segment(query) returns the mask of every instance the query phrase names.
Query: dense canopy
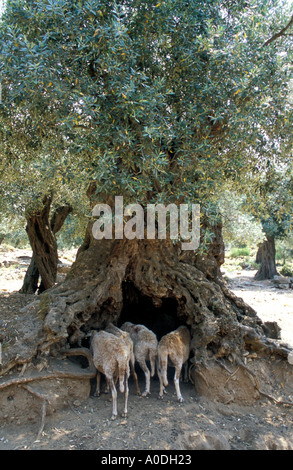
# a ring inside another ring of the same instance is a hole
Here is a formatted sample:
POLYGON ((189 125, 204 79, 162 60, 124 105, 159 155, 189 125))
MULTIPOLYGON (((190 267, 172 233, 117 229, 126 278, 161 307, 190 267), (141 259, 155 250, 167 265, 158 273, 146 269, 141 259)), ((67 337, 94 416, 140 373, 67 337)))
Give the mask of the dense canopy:
POLYGON ((258 175, 266 169, 269 160, 275 163, 292 156, 292 111, 289 98, 292 69, 290 61, 290 36, 284 36, 266 46, 264 42, 286 23, 289 14, 283 5, 276 6, 274 1, 261 0, 232 2, 223 0, 116 1, 96 0, 8 0, 0 28, 2 100, 0 122, 2 160, 0 166, 6 181, 22 181, 34 194, 34 198, 51 188, 58 192, 84 188, 92 180, 97 181, 100 194, 122 194, 133 202, 171 202, 185 200, 207 204, 215 199, 226 180, 243 181, 248 177, 258 182, 258 175))

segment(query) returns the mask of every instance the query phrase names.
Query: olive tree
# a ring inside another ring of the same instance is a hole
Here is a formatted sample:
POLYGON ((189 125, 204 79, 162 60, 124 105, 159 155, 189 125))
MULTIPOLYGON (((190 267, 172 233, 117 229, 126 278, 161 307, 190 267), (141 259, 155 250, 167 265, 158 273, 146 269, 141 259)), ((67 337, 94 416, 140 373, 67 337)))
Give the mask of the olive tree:
MULTIPOLYGON (((49 301, 42 336, 49 348, 67 342, 79 345, 90 328, 104 327, 110 320, 120 324, 126 320, 143 323, 156 331, 158 336, 182 323, 189 324, 192 331, 192 348, 195 360, 203 361, 211 354, 220 357, 245 349, 249 328, 256 328, 258 341, 262 333, 261 323, 252 309, 230 292, 221 276, 220 267, 224 260, 221 226, 216 207, 219 195, 227 181, 238 187, 253 180, 252 191, 256 187, 271 155, 269 147, 275 145, 275 164, 281 164, 292 141, 292 112, 288 103, 291 53, 289 30, 267 43, 287 23, 289 15, 280 3, 260 0, 232 2, 228 0, 171 1, 105 0, 9 0, 2 18, 0 31, 2 100, 0 119, 2 168, 11 169, 19 160, 24 166, 42 159, 48 187, 52 181, 52 165, 62 158, 62 177, 69 192, 82 178, 92 210, 98 204, 106 204, 113 216, 115 197, 123 197, 124 204, 138 204, 144 212, 150 204, 200 205, 201 239, 198 249, 182 250, 181 238, 148 239, 144 230, 141 237, 105 237, 99 240, 93 235, 94 218, 89 220, 84 242, 65 282, 46 291, 49 301)), ((137 227, 132 219, 133 233, 137 234, 137 227)), ((34 351, 41 346, 36 341, 34 351)))

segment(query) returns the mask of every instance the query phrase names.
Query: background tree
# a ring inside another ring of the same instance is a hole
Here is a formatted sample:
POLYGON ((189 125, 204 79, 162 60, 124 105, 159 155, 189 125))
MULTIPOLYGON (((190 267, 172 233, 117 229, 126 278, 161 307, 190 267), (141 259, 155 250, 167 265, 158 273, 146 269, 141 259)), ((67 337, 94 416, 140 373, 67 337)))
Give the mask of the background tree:
POLYGON ((293 204, 292 181, 292 163, 279 167, 274 167, 270 163, 267 169, 262 175, 259 187, 259 191, 248 195, 246 202, 254 216, 261 224, 265 239, 260 245, 256 256, 256 260, 260 265, 259 269, 254 277, 259 280, 266 279, 271 279, 278 274, 276 266, 276 249, 275 244, 276 240, 282 240, 289 234, 292 228, 292 212, 293 204))
POLYGON ((256 188, 253 175, 248 175, 241 187, 242 195, 237 192, 223 191, 219 200, 219 209, 221 213, 224 225, 223 231, 224 239, 229 245, 240 247, 258 247, 255 261, 261 265, 256 275, 256 279, 271 279, 278 274, 276 266, 276 241, 284 255, 288 252, 286 240, 292 231, 292 207, 293 202, 292 187, 292 167, 289 163, 274 167, 269 160, 267 168, 258 179, 258 188, 256 188))
POLYGON ((239 194, 234 191, 230 191, 228 188, 221 193, 218 204, 223 223, 223 238, 225 243, 226 249, 235 248, 255 248, 257 244, 262 242, 264 238, 261 225, 249 211, 249 209, 246 204, 246 198, 245 194, 239 194))
MULTIPOLYGON (((75 182, 75 186, 64 182, 62 172, 62 158, 53 162, 47 157, 43 156, 38 158, 27 161, 21 158, 14 161, 13 165, 7 167, 4 159, 0 164, 0 172, 1 176, 0 189, 1 200, 0 207, 1 215, 6 217, 8 225, 15 227, 26 226, 27 235, 33 251, 32 260, 25 277, 21 292, 28 293, 40 292, 54 285, 56 281, 58 255, 56 233, 60 231, 67 217, 74 208, 75 216, 79 213, 81 206, 83 215, 87 206, 82 176, 79 175, 75 182), (41 277, 40 285, 38 277, 41 277)), ((86 227, 82 227, 82 216, 80 227, 84 233, 86 227)), ((87 219, 83 216, 83 225, 87 219)))
POLYGON ((12 169, 16 161, 28 162, 44 155, 52 161, 64 159, 62 177, 68 181, 74 167, 73 185, 79 170, 96 191, 90 193, 91 201, 113 203, 114 195, 123 195, 125 202, 138 202, 145 207, 147 203, 200 203, 202 214, 202 244, 199 252, 182 252, 179 244, 158 240, 95 240, 91 234, 92 220, 88 226, 84 243, 65 283, 47 291, 50 302, 44 322, 44 334, 48 345, 80 341, 91 327, 100 327, 113 320, 119 323, 126 319, 140 321, 153 328, 159 323, 160 331, 184 322, 192 326, 194 359, 202 362, 210 352, 221 358, 237 348, 240 352, 245 344, 248 325, 261 331, 261 324, 252 310, 228 290, 221 278, 219 267, 224 261, 220 222, 215 209, 219 193, 226 181, 243 182, 247 175, 253 175, 255 188, 267 164, 268 152, 263 152, 263 147, 276 146, 275 164, 281 164, 292 145, 292 110, 288 103, 290 70, 290 36, 282 36, 282 45, 274 41, 264 48, 263 43, 284 20, 285 10, 274 2, 260 0, 235 2, 225 1, 123 1, 10 0, 2 19, 0 39, 3 46, 0 54, 3 104, 1 111, 1 153, 5 167, 12 169))

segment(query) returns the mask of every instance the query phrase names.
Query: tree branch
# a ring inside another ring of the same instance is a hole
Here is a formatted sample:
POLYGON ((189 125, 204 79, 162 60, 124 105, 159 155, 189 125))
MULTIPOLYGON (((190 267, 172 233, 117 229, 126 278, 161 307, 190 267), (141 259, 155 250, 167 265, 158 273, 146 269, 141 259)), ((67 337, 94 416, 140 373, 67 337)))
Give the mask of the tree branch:
POLYGON ((293 25, 293 13, 292 16, 290 20, 287 25, 283 28, 279 32, 275 34, 269 39, 264 43, 262 47, 264 47, 268 45, 280 37, 285 35, 286 31, 293 25))

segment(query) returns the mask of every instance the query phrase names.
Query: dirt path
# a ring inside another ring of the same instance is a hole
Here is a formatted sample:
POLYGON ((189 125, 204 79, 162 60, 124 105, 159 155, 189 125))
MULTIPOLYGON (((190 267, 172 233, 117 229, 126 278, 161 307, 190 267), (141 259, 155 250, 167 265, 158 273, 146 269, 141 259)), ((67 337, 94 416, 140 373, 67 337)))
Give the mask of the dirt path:
POLYGON ((254 276, 257 271, 249 270, 228 272, 229 283, 229 287, 238 297, 242 297, 246 303, 253 307, 262 321, 276 321, 281 329, 281 339, 286 343, 293 347, 293 289, 281 289, 275 286, 272 281, 254 281, 254 276))
MULTIPOLYGON (((129 412, 126 420, 120 416, 114 421, 110 420, 112 404, 109 400, 109 395, 103 394, 98 398, 91 396, 83 402, 76 401, 73 405, 46 417, 44 429, 40 439, 36 441, 40 423, 36 422, 19 424, 17 415, 10 417, 10 422, 0 423, 0 450, 23 449, 44 450, 168 450, 217 449, 245 450, 260 449, 293 449, 293 406, 278 405, 268 398, 263 397, 252 406, 241 406, 234 403, 226 405, 212 401, 197 395, 191 383, 181 383, 181 390, 185 401, 181 404, 177 403, 172 377, 170 370, 168 393, 162 401, 158 399, 159 384, 155 377, 151 383, 151 395, 146 398, 136 396, 132 380, 130 380, 129 412)), ((253 282, 252 277, 254 272, 244 271, 239 274, 229 273, 231 289, 254 307, 263 320, 277 321, 282 328, 282 339, 293 346, 293 291, 278 290, 269 283, 253 282)), ((17 257, 30 255, 15 251, 11 253, 0 253, 0 319, 11 323, 20 306, 30 300, 16 292, 21 286, 28 259, 17 257)), ((118 412, 122 410, 123 397, 118 391, 118 412)), ((142 389, 144 384, 144 377, 139 372, 139 379, 142 389)), ((64 263, 70 263, 70 259, 64 259, 64 263)))
MULTIPOLYGON (((248 450, 253 449, 293 449, 293 416, 292 409, 284 408, 262 399, 257 406, 249 407, 230 404, 229 406, 209 401, 197 396, 191 384, 183 384, 181 388, 185 400, 183 404, 177 403, 173 385, 169 386, 170 390, 163 400, 158 399, 158 383, 155 379, 152 383, 152 395, 147 398, 136 397, 131 383, 129 406, 129 415, 127 419, 120 416, 114 421, 110 421, 111 407, 109 396, 103 394, 100 398, 91 397, 83 403, 78 403, 51 416, 47 416, 42 436, 37 442, 38 423, 19 425, 14 424, 6 425, 0 429, 0 450, 8 449, 91 450, 186 450, 201 448, 248 450)), ((122 395, 118 397, 118 410, 122 409, 122 395)))

